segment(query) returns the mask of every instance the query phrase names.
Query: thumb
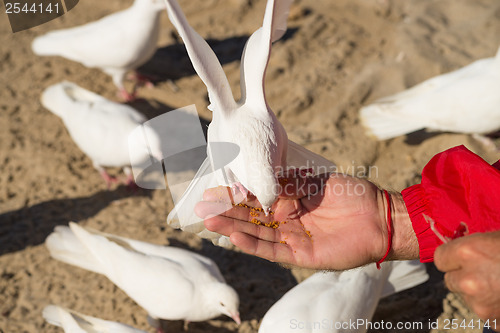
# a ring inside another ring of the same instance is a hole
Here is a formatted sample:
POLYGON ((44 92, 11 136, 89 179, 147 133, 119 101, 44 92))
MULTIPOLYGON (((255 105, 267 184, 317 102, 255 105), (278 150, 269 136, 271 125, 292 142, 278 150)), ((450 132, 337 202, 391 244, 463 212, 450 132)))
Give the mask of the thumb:
POLYGON ((292 200, 296 199, 300 199, 307 196, 316 194, 321 191, 327 182, 330 177, 329 173, 322 174, 308 177, 296 174, 278 178, 280 185, 280 190, 279 197, 283 199, 288 199, 292 200))

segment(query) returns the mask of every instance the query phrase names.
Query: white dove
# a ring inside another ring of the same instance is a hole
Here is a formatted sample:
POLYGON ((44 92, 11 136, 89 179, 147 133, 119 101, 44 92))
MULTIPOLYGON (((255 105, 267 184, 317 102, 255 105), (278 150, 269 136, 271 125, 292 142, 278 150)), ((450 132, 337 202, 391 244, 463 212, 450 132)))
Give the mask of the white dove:
POLYGON ((407 90, 388 97, 383 98, 370 105, 361 108, 360 113, 361 120, 368 132, 380 140, 388 139, 425 128, 432 130, 478 134, 494 132, 500 128, 500 114, 499 110, 500 100, 500 48, 495 57, 478 60, 458 70, 432 78, 407 90))
POLYGON ((385 297, 425 282, 429 278, 424 265, 415 261, 395 261, 382 263, 381 270, 377 270, 375 263, 360 268, 342 272, 320 272, 316 273, 290 290, 268 310, 261 323, 258 333, 290 333, 299 331, 304 333, 321 332, 354 332, 361 333, 366 331, 380 298, 385 297))
MULTIPOLYGON (((207 158, 180 200, 167 218, 167 222, 174 227, 199 234, 202 237, 210 238, 215 244, 222 245, 228 244, 221 236, 205 229, 202 222, 194 213, 194 205, 202 199, 203 190, 219 185, 237 187, 245 196, 248 190, 255 195, 267 214, 277 197, 279 185, 277 175, 284 172, 290 164, 290 158, 300 162, 294 166, 301 168, 312 165, 317 158, 319 162, 315 165, 320 165, 326 160, 289 141, 285 130, 268 105, 265 97, 264 80, 272 43, 282 37, 285 33, 288 13, 292 0, 268 0, 262 27, 252 34, 246 44, 241 61, 241 98, 238 102, 234 100, 230 86, 217 57, 202 37, 191 28, 176 0, 165 0, 170 20, 178 31, 184 42, 194 68, 206 86, 211 104, 208 108, 213 111, 213 118, 208 129, 207 158), (233 160, 229 151, 216 143, 231 143, 239 149, 233 160)), ((329 167, 332 162, 325 162, 329 167)))
POLYGON ((43 56, 60 56, 80 63, 89 68, 98 68, 111 76, 121 95, 127 100, 131 100, 135 97, 126 91, 123 84, 125 75, 128 71, 133 70, 147 62, 156 52, 159 33, 159 15, 165 7, 162 0, 135 0, 131 7, 105 17, 97 21, 76 27, 54 31, 38 37, 32 43, 32 49, 35 54, 43 56))
POLYGON ((239 298, 235 290, 226 283, 216 264, 210 258, 179 248, 156 245, 98 232, 80 227, 76 223, 70 222, 69 226, 57 226, 54 232, 48 236, 45 243, 52 257, 59 260, 106 276, 137 303, 146 310, 151 318, 168 320, 203 321, 222 315, 231 316, 239 325, 240 319, 238 310, 239 298))
MULTIPOLYGON (((129 106, 111 101, 99 95, 82 88, 71 82, 64 81, 47 88, 43 93, 41 99, 43 106, 62 119, 70 135, 79 148, 93 161, 93 165, 99 172, 109 186, 115 179, 108 175, 103 167, 124 167, 124 171, 127 176, 127 184, 131 183, 133 179, 129 166, 130 162, 128 141, 130 132, 147 120, 141 113, 129 106)), ((144 127, 150 141, 152 154, 161 160, 161 151, 160 136, 151 127, 144 127)))
POLYGON ((50 305, 43 308, 43 316, 48 323, 61 327, 67 333, 146 333, 146 331, 140 330, 124 324, 105 320, 81 314, 81 313, 58 306, 50 305))

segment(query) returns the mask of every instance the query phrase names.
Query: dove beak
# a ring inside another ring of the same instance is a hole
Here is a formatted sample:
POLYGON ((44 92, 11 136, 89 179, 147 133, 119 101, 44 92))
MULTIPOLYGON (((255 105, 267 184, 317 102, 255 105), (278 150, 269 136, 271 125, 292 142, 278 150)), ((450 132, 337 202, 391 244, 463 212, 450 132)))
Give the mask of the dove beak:
POLYGON ((264 207, 263 209, 266 217, 269 216, 269 215, 271 208, 269 207, 264 207))
POLYGON ((239 312, 235 312, 237 313, 231 314, 231 318, 239 325, 241 324, 241 321, 239 312))

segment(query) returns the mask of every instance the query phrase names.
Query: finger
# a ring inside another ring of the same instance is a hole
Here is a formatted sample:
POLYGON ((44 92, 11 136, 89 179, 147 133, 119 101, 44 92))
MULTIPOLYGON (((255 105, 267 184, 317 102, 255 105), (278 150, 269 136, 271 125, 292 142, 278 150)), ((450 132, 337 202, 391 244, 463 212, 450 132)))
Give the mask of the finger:
POLYGON ((457 239, 445 244, 440 246, 435 250, 434 257, 434 262, 437 269, 443 272, 447 272, 456 270, 460 269, 462 264, 459 255, 459 250, 463 243, 462 239, 457 239))
POLYGON ((457 270, 446 273, 444 276, 445 285, 450 291, 461 294, 471 294, 472 289, 476 289, 472 280, 468 279, 462 270, 457 270))
POLYGON ((210 188, 204 191, 203 196, 203 200, 207 201, 230 202, 237 201, 243 198, 243 196, 240 191, 236 191, 226 186, 219 186, 214 188, 210 188))
POLYGON ((200 217, 205 218, 209 215, 223 215, 230 218, 246 222, 252 222, 257 224, 261 223, 266 224, 273 222, 274 218, 273 213, 266 216, 262 208, 255 208, 243 203, 234 205, 232 204, 221 202, 215 202, 203 201, 196 204, 195 209, 195 213, 200 217))
POLYGON ((221 215, 225 213, 227 211, 233 208, 232 204, 228 203, 220 202, 211 202, 201 201, 196 204, 194 210, 195 214, 201 218, 205 218, 210 215, 221 215))
POLYGON ((304 197, 318 193, 323 189, 326 184, 327 180, 330 178, 330 174, 323 174, 310 177, 305 177, 298 175, 289 176, 278 179, 281 186, 281 190, 279 195, 281 198, 292 199, 300 199, 304 197))
POLYGON ((452 274, 456 272, 449 272, 444 275, 444 282, 447 289, 453 292, 459 292, 457 284, 456 274, 452 274))
POLYGON ((235 233, 244 233, 252 236, 259 239, 272 242, 279 242, 281 237, 281 233, 275 229, 252 223, 240 221, 235 219, 224 216, 216 216, 205 219, 204 223, 206 228, 211 231, 219 233, 226 236, 229 236, 235 233))
POLYGON ((253 207, 262 207, 253 194, 249 193, 246 198, 240 191, 234 191, 230 188, 225 186, 218 186, 220 187, 211 188, 207 189, 203 194, 203 200, 205 201, 230 203, 234 204, 243 203, 253 207))
POLYGON ((287 244, 263 240, 242 232, 236 232, 230 235, 231 242, 245 252, 251 255, 253 255, 272 261, 293 264, 295 262, 292 250, 287 244))
POLYGON ((485 277, 477 274, 477 272, 473 272, 461 270, 455 270, 457 271, 452 271, 445 274, 444 279, 446 287, 451 291, 459 293, 463 296, 476 297, 479 295, 485 295, 485 293, 488 289, 488 285, 485 282, 485 277))

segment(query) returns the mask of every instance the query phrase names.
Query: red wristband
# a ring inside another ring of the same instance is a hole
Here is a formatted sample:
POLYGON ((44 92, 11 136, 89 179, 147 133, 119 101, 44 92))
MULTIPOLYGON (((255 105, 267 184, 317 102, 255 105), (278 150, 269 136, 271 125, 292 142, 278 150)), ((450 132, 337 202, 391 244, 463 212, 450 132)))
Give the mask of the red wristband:
POLYGON ((392 229, 391 224, 392 226, 391 211, 391 205, 390 198, 389 194, 387 190, 383 190, 387 201, 387 219, 388 239, 388 245, 387 250, 385 254, 380 260, 376 262, 376 265, 377 269, 381 269, 381 268, 380 264, 386 259, 391 249, 392 243, 392 229))

